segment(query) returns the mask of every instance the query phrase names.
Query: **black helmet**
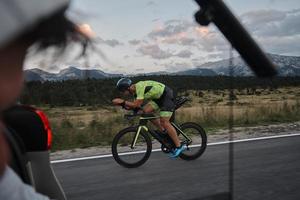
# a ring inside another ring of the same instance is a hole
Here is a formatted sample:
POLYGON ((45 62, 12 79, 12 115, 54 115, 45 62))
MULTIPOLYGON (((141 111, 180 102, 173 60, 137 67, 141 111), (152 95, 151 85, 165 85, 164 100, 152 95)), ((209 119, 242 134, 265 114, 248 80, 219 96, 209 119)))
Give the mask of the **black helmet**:
POLYGON ((119 91, 123 92, 129 88, 132 84, 132 81, 130 79, 126 78, 121 78, 117 83, 117 85, 116 86, 119 91))

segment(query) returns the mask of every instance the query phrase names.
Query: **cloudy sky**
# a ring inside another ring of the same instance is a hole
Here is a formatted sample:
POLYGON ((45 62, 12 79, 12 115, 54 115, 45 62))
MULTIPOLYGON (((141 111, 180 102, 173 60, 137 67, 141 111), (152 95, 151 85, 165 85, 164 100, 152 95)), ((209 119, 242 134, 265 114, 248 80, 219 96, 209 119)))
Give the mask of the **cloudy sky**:
MULTIPOLYGON (((198 9, 198 5, 191 0, 128 0, 124 1, 116 0, 73 0, 69 14, 70 17, 80 23, 88 23, 97 35, 97 51, 89 51, 89 57, 84 59, 74 60, 74 56, 69 56, 50 65, 46 57, 37 56, 30 59, 26 64, 26 69, 40 66, 49 67, 49 71, 57 71, 69 65, 94 68, 113 73, 139 73, 159 71, 177 71, 195 67, 207 62, 220 60, 228 57, 229 45, 214 26, 200 27, 194 21, 193 15, 198 9)), ((300 56, 300 0, 224 0, 227 4, 245 26, 251 34, 266 52, 284 55, 300 56)))

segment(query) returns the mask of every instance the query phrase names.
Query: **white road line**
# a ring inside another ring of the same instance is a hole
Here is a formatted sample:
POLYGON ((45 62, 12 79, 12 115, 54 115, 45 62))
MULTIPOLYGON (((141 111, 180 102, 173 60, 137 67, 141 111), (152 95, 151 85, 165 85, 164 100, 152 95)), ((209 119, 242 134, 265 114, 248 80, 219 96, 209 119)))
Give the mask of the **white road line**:
MULTIPOLYGON (((269 139, 282 138, 287 137, 300 136, 300 133, 296 133, 298 134, 290 134, 274 136, 262 137, 246 139, 243 139, 231 141, 217 142, 213 143, 209 143, 208 146, 220 145, 225 144, 234 143, 238 143, 252 141, 265 140, 269 139)), ((111 157, 112 157, 112 154, 105 154, 107 155, 92 156, 77 158, 66 159, 58 160, 51 161, 52 164, 57 163, 61 163, 68 162, 85 160, 96 159, 111 157)), ((126 155, 137 154, 145 152, 146 151, 136 151, 138 152, 134 152, 122 153, 122 155, 126 155)), ((161 151, 161 149, 153 149, 152 152, 156 152, 161 151)), ((192 145, 190 148, 200 146, 198 145, 192 145)))

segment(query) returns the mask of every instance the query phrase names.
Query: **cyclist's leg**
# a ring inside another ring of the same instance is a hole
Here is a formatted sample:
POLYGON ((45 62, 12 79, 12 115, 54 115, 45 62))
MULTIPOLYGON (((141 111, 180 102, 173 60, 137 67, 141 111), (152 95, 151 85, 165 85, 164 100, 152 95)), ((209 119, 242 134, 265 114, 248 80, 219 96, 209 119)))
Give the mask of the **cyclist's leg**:
POLYGON ((180 141, 177 135, 177 133, 175 129, 170 122, 170 117, 171 119, 172 112, 168 112, 164 111, 162 112, 160 112, 160 123, 163 128, 167 130, 168 135, 170 136, 174 143, 176 147, 180 147, 180 141))
MULTIPOLYGON (((150 101, 144 106, 143 107, 143 111, 146 113, 151 113, 157 111, 159 108, 155 102, 151 101, 150 101)), ((165 130, 164 129, 161 125, 160 123, 160 119, 158 118, 156 119, 151 120, 152 123, 161 131, 165 130)))
POLYGON ((177 135, 177 133, 175 129, 170 122, 170 119, 173 113, 175 106, 173 100, 174 99, 173 92, 171 89, 166 87, 163 96, 158 100, 158 104, 160 107, 160 122, 164 129, 165 128, 166 129, 169 136, 170 136, 174 143, 176 147, 180 147, 180 141, 177 135))

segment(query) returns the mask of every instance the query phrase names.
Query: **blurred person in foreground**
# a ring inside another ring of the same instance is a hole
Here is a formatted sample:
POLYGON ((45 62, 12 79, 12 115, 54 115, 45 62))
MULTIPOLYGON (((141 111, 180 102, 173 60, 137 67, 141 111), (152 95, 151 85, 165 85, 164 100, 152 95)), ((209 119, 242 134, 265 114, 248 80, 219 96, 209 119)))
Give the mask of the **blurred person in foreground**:
POLYGON ((9 200, 22 199, 26 200, 47 199, 49 198, 35 192, 31 186, 24 184, 14 171, 8 166, 10 155, 9 149, 4 134, 5 125, 1 121, 2 111, 15 102, 21 92, 23 83, 23 65, 28 49, 33 46, 36 53, 51 46, 57 47, 58 54, 61 54, 69 43, 73 41, 80 43, 85 48, 89 41, 91 35, 86 27, 77 26, 64 16, 69 4, 69 0, 28 0, 24 1, 18 0, 0 0, 0 23, 1 27, 0 34, 0 200, 9 200))

